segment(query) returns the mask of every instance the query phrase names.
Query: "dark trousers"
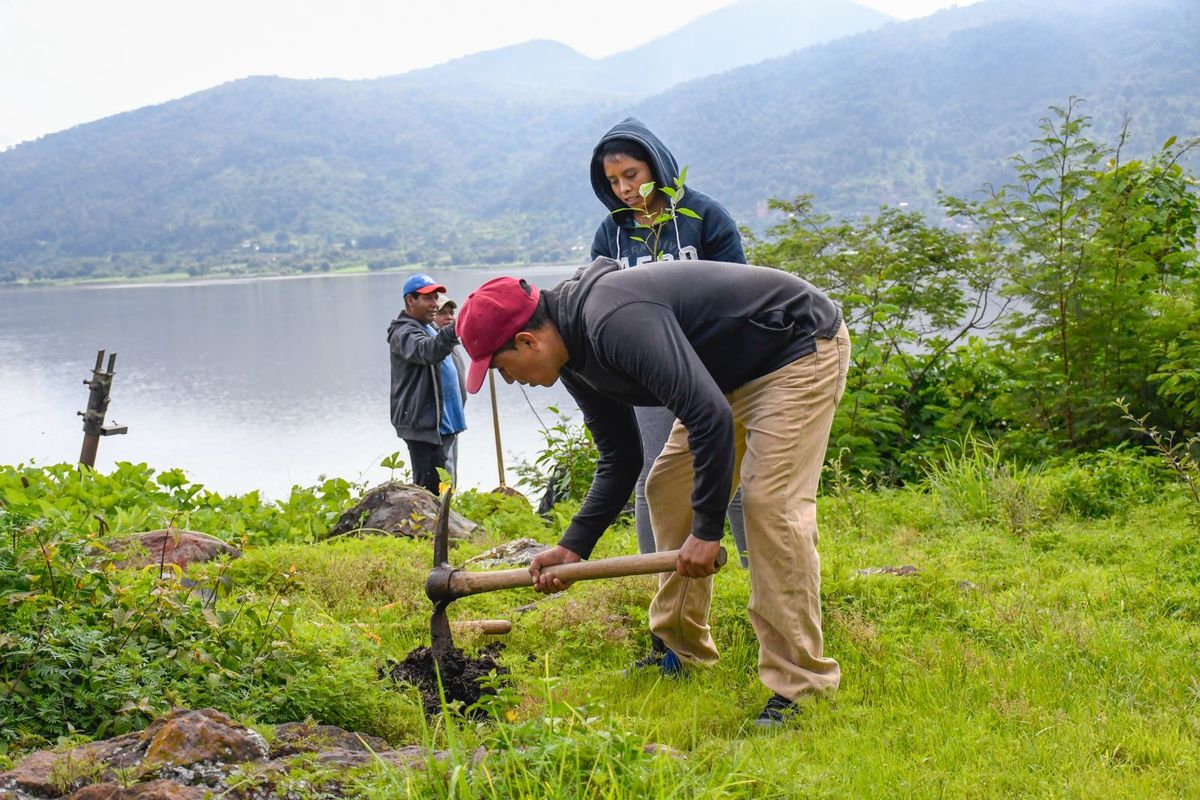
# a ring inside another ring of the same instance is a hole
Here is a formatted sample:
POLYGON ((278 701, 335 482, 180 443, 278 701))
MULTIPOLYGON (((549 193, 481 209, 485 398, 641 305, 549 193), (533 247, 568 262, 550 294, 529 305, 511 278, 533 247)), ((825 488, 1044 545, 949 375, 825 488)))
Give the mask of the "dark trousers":
POLYGON ((405 440, 409 451, 414 484, 423 487, 435 495, 439 495, 439 485, 440 481, 437 469, 446 469, 446 440, 450 437, 443 437, 443 444, 435 444, 414 440, 405 440))

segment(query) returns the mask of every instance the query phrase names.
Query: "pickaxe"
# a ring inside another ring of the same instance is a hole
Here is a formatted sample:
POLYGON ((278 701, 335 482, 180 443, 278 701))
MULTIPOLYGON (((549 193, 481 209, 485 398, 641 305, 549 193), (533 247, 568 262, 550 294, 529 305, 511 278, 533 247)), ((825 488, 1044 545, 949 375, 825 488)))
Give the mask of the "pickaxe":
MULTIPOLYGON (((534 581, 528 570, 523 568, 485 572, 473 572, 456 569, 448 563, 449 535, 449 509, 452 490, 447 490, 442 499, 434 539, 434 566, 426 581, 426 593, 435 606, 430 619, 431 647, 435 659, 440 665, 453 648, 453 639, 446 611, 449 603, 461 597, 498 590, 532 586, 534 581)), ((543 571, 568 582, 670 572, 675 571, 679 550, 671 550, 654 553, 607 558, 552 566, 543 571)), ((721 547, 715 565, 719 569, 727 562, 726 550, 721 547)))

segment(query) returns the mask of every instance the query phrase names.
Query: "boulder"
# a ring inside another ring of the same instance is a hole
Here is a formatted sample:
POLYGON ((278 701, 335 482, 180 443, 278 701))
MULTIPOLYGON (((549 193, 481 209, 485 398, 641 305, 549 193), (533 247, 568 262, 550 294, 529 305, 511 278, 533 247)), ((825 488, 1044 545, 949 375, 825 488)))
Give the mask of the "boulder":
POLYGON ((101 783, 86 787, 68 796, 67 800, 203 800, 212 794, 207 790, 161 779, 125 788, 115 783, 101 783))
POLYGON ((47 750, 41 750, 26 756, 14 769, 0 774, 0 792, 22 793, 42 797, 57 797, 62 795, 58 783, 59 777, 55 776, 55 780, 51 779, 52 770, 61 755, 47 750))
POLYGON ((184 569, 188 564, 205 562, 220 556, 238 557, 242 554, 238 549, 213 536, 195 531, 168 528, 159 530, 130 534, 108 540, 103 543, 109 552, 122 557, 117 563, 118 567, 136 569, 161 563, 177 565, 184 569))
MULTIPOLYGON (((271 796, 277 786, 287 786, 287 774, 299 765, 318 766, 331 771, 329 783, 313 796, 338 796, 339 772, 378 763, 405 769, 423 769, 432 761, 444 761, 448 753, 413 745, 392 750, 384 740, 347 731, 339 727, 309 722, 278 725, 270 762, 266 742, 258 734, 214 709, 174 711, 160 718, 143 731, 82 745, 63 752, 39 751, 24 758, 15 769, 0 774, 0 800, 29 800, 66 797, 70 800, 199 800, 206 797, 257 798, 271 796), (241 776, 231 784, 228 777, 238 768, 241 776)), ((477 764, 487 753, 480 747, 472 759, 477 764)))
MULTIPOLYGON (((267 758, 268 750, 265 740, 257 733, 212 708, 198 711, 177 711, 155 721, 143 734, 147 743, 142 767, 173 773, 205 771, 205 767, 217 767, 267 758)), ((193 782, 194 774, 189 774, 187 783, 193 782)))
POLYGON ((56 797, 99 781, 113 781, 117 770, 132 770, 138 777, 172 777, 189 784, 211 782, 225 773, 233 764, 266 758, 267 746, 261 736, 211 708, 199 711, 175 711, 155 721, 146 730, 79 746, 62 753, 45 750, 28 755, 11 771, 0 774, 0 791, 10 790, 40 797, 56 797))
POLYGON ((380 738, 348 731, 334 725, 320 725, 313 723, 286 723, 275 727, 275 737, 270 746, 270 758, 277 758, 303 752, 311 752, 335 748, 351 751, 368 752, 378 752, 389 749, 387 742, 380 738))
POLYGON ((485 552, 466 560, 465 564, 488 569, 503 566, 528 566, 537 554, 550 548, 549 546, 530 538, 520 538, 499 545, 485 552))
MULTIPOLYGON (((439 499, 421 487, 394 481, 371 488, 354 507, 342 514, 326 537, 332 537, 353 533, 381 534, 414 538, 433 536, 439 509, 439 499)), ((467 538, 478 526, 455 512, 451 511, 449 529, 451 538, 467 538)))

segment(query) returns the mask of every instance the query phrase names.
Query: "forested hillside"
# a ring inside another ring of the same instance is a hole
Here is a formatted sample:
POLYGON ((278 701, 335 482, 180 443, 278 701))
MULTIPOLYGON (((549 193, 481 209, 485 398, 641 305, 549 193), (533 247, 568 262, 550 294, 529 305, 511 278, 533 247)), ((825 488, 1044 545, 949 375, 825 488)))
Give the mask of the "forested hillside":
MULTIPOLYGON (((961 194, 1010 175, 1008 160, 1049 106, 1082 96, 1099 134, 1109 136, 1130 116, 1130 153, 1149 152, 1169 136, 1200 131, 1200 8, 1192 1, 989 0, 807 48, 797 53, 686 83, 636 102, 596 90, 582 56, 552 43, 533 43, 407 75, 371 81, 244 79, 176 101, 85 125, 0 153, 0 280, 192 270, 240 262, 246 269, 321 269, 352 260, 373 266, 579 259, 601 212, 588 186, 586 162, 596 137, 629 112, 641 117, 669 143, 697 186, 720 198, 743 223, 761 227, 767 199, 813 193, 819 207, 837 214, 870 213, 885 203, 932 211, 939 189, 961 194), (502 76, 549 74, 561 85, 530 90, 502 76)), ((695 57, 715 50, 709 30, 695 57)))

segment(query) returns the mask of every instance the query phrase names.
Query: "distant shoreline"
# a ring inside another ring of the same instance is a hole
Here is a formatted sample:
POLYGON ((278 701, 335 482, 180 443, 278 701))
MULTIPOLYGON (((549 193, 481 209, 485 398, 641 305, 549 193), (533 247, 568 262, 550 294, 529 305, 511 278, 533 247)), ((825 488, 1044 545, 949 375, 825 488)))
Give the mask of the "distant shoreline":
POLYGON ((545 263, 530 264, 522 263, 505 264, 477 264, 431 267, 421 264, 410 265, 404 268, 392 267, 372 271, 364 266, 319 272, 275 273, 268 272, 240 275, 219 274, 195 276, 184 273, 166 273, 127 278, 73 279, 56 279, 24 283, 0 284, 0 291, 24 291, 58 289, 125 289, 224 285, 248 282, 324 278, 336 278, 394 274, 411 274, 415 272, 430 271, 438 273, 492 270, 532 271, 557 270, 572 267, 570 263, 559 264, 545 263))

